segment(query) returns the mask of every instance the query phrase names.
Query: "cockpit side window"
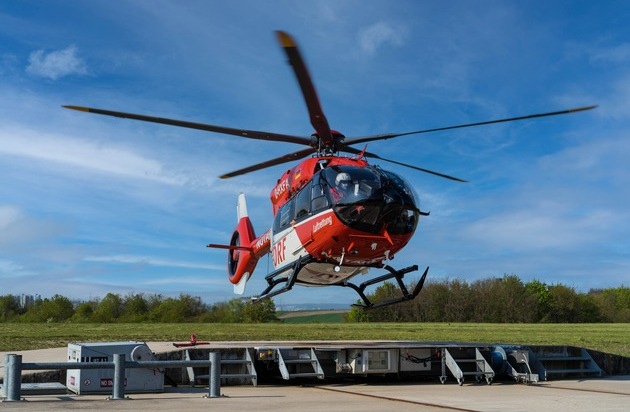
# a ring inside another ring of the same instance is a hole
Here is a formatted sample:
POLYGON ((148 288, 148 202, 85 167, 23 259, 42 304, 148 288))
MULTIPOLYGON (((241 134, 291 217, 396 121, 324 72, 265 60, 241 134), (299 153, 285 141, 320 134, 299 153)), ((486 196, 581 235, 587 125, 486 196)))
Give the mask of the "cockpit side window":
POLYGON ((328 207, 329 203, 325 193, 324 188, 321 183, 316 183, 318 184, 313 184, 311 194, 311 211, 317 211, 328 207))
POLYGON ((310 183, 305 187, 297 194, 296 199, 296 212, 295 216, 296 220, 308 215, 311 209, 311 185, 310 183))

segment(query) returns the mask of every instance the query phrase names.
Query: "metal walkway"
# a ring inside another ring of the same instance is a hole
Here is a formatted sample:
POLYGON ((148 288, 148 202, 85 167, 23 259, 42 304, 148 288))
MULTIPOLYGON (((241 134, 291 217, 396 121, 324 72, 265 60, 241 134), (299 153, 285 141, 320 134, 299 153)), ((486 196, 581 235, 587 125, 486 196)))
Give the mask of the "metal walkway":
MULTIPOLYGON (((315 383, 327 383, 341 380, 358 382, 383 378, 407 379, 459 384, 479 382, 489 384, 499 380, 525 383, 572 378, 596 377, 605 374, 629 373, 602 369, 618 362, 610 362, 611 355, 594 352, 595 358, 587 349, 564 346, 532 346, 445 342, 386 341, 338 341, 266 342, 211 342, 184 348, 174 348, 171 342, 155 342, 148 345, 158 360, 193 362, 189 365, 167 370, 164 377, 168 385, 187 385, 207 384, 208 368, 193 367, 196 360, 207 360, 210 352, 219 353, 221 363, 220 378, 223 386, 244 385, 256 385, 281 381, 301 383, 306 380, 315 383), (595 359, 602 360, 600 365, 595 359)), ((69 359, 65 348, 25 352, 25 362, 42 362, 69 359)), ((25 373, 23 382, 45 383, 66 381, 65 372, 61 370, 35 374, 25 373)), ((621 364, 628 365, 628 359, 622 358, 621 364)), ((0 368, 0 378, 5 369, 0 368)))
MULTIPOLYGON (((528 383, 532 383, 554 379, 602 376, 603 372, 586 349, 563 346, 532 346, 442 342, 385 342, 266 342, 262 344, 243 347, 223 347, 219 343, 187 349, 181 353, 181 359, 206 359, 209 351, 219 351, 223 362, 231 358, 233 363, 241 363, 241 369, 236 372, 242 379, 230 382, 224 379, 223 384, 257 384, 259 380, 267 381, 275 379, 292 380, 312 379, 316 381, 346 379, 360 380, 374 376, 393 376, 401 378, 415 378, 434 379, 442 383, 455 382, 461 385, 467 381, 491 384, 497 379, 528 383)), ((188 371, 188 377, 172 378, 182 382, 193 381, 203 377, 188 371)), ((172 359, 179 353, 161 354, 172 359)), ((226 377, 227 371, 223 370, 222 377, 226 377)))

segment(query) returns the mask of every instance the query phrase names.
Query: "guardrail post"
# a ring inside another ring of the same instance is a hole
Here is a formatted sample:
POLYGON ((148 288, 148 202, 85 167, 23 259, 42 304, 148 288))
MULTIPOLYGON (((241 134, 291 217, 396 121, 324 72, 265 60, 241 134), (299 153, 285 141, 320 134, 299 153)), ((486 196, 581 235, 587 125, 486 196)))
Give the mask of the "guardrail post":
POLYGON ((3 388, 4 388, 4 401, 21 401, 21 382, 22 360, 22 355, 12 354, 5 354, 5 376, 3 388))
POLYGON ((125 400, 124 390, 125 391, 125 354, 113 354, 114 368, 113 393, 112 400, 125 400))
POLYGON ((220 352, 210 352, 209 357, 210 362, 211 362, 209 374, 209 393, 208 398, 214 398, 221 397, 220 393, 221 375, 221 369, 220 352))

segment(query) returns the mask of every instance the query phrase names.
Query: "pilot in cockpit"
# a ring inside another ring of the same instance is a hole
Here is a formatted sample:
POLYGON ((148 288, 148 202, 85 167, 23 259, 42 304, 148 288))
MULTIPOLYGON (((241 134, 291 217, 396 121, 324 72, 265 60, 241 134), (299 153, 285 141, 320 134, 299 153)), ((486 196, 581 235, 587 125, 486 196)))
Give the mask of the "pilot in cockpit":
POLYGON ((339 172, 335 179, 335 187, 330 191, 333 196, 333 201, 336 203, 347 197, 351 194, 352 190, 352 182, 351 177, 348 173, 344 172, 339 172))

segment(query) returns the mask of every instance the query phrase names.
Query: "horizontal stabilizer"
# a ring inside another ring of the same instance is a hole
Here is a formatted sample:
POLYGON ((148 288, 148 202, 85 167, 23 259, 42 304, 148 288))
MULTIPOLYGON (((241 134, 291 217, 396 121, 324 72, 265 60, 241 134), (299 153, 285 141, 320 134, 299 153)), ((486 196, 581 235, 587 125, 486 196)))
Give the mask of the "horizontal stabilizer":
POLYGON ((229 245, 215 244, 209 244, 205 247, 223 249, 236 250, 240 250, 253 252, 253 248, 244 246, 229 245))

